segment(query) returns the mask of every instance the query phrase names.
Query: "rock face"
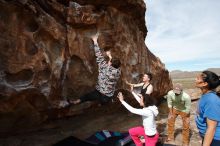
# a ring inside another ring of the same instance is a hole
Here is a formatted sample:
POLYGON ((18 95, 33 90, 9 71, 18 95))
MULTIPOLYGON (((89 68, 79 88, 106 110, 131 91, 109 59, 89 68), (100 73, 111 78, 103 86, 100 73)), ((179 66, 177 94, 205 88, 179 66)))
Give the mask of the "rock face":
MULTIPOLYGON (((149 70, 153 75, 154 95, 158 100, 170 89, 171 83, 168 72, 158 58, 149 51, 144 42, 147 32, 144 19, 145 11, 145 3, 141 0, 77 0, 15 0, 0 0, 0 101, 0 112, 1 122, 0 130, 2 133, 14 130, 18 127, 30 127, 48 119, 52 117, 49 111, 54 108, 54 103, 67 97, 73 99, 77 98, 86 93, 94 89, 97 78, 97 68, 91 35, 99 31, 100 35, 98 40, 100 47, 104 50, 111 50, 112 56, 120 58, 122 65, 122 75, 118 85, 118 89, 127 88, 124 82, 124 79, 134 83, 139 80, 139 74, 149 70)), ((59 111, 60 116, 71 115, 67 109, 65 112, 59 111)), ((51 114, 58 114, 56 111, 51 114)))

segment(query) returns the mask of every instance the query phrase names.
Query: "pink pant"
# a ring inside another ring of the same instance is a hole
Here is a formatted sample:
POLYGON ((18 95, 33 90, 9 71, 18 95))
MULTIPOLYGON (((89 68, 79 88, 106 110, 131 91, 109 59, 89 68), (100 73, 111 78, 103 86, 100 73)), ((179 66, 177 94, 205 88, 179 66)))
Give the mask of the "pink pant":
POLYGON ((129 129, 129 133, 131 137, 136 145, 137 146, 143 146, 143 145, 139 138, 140 136, 144 136, 145 140, 145 146, 155 146, 158 140, 159 136, 159 135, 157 132, 156 135, 153 137, 149 137, 145 134, 144 127, 142 126, 138 126, 140 127, 136 127, 129 129))

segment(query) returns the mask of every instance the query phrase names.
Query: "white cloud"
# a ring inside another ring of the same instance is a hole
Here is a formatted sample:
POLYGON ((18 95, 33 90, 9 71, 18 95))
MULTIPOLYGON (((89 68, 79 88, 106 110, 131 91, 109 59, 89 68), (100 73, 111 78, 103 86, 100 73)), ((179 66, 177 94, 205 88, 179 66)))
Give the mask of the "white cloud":
POLYGON ((186 1, 178 0, 145 0, 147 9, 146 17, 146 21, 148 29, 148 35, 146 39, 146 43, 149 49, 157 56, 166 64, 185 61, 187 62, 195 60, 204 59, 220 59, 219 51, 220 43, 220 28, 219 30, 220 22, 220 16, 219 12, 220 2, 219 0, 184 0, 186 1))

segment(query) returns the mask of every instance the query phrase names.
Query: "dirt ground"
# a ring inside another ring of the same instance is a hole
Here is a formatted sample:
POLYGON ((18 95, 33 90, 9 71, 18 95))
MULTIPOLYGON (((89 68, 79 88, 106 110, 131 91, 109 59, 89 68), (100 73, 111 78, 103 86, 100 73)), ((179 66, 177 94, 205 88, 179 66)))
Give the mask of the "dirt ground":
MULTIPOLYGON (((108 106, 102 106, 93 111, 86 111, 82 114, 72 117, 68 117, 64 119, 54 120, 46 122, 41 125, 18 135, 13 135, 0 139, 0 145, 3 146, 50 146, 63 139, 69 136, 75 136, 81 139, 85 139, 91 135, 96 131, 102 130, 107 129, 105 130, 120 131, 120 132, 127 131, 131 127, 141 125, 141 117, 130 113, 123 107, 121 106, 117 108, 112 109, 113 111, 109 111, 108 106)), ((194 121, 197 101, 193 101, 191 111, 191 122, 190 126, 191 131, 190 136, 190 146, 201 146, 201 140, 198 134, 198 130, 197 129, 194 121)), ((166 137, 167 125, 166 127, 167 119, 167 115, 164 111, 166 104, 165 100, 160 106, 163 111, 160 114, 157 119, 158 130, 161 136, 160 140, 164 140, 166 137)), ((176 121, 176 125, 175 126, 176 130, 175 135, 175 139, 176 145, 182 145, 181 127, 182 129, 182 121, 179 116, 176 121)), ((195 92, 191 92, 189 89, 188 94, 195 94, 195 92)), ((199 94, 197 92, 197 97, 199 94)), ((120 104, 116 102, 115 104, 120 104)))

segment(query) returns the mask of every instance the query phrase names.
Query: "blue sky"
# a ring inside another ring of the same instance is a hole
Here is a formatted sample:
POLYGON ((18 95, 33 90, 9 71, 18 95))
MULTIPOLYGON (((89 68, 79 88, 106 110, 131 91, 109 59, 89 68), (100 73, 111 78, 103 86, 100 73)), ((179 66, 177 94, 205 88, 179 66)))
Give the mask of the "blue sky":
POLYGON ((173 70, 194 71, 198 70, 199 71, 204 70, 208 68, 220 68, 220 4, 220 0, 144 0, 146 4, 147 9, 145 19, 148 30, 148 34, 145 41, 147 46, 153 54, 159 57, 169 71, 173 70))

